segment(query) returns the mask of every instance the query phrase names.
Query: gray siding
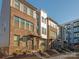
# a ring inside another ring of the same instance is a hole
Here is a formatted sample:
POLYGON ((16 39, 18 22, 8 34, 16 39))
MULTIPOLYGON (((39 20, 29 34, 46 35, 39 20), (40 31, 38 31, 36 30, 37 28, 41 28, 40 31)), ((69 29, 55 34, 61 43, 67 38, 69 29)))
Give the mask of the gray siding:
POLYGON ((2 0, 2 6, 1 13, 0 26, 0 47, 8 47, 9 45, 9 27, 10 21, 9 23, 10 17, 10 0, 2 0))

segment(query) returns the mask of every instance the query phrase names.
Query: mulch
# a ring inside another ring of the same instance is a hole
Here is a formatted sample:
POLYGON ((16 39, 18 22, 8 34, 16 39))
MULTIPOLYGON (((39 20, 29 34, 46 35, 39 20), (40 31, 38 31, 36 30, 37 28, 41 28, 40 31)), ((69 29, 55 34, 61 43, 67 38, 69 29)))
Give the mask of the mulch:
POLYGON ((18 55, 13 57, 5 58, 8 59, 41 59, 37 57, 38 56, 27 54, 29 55, 18 55))

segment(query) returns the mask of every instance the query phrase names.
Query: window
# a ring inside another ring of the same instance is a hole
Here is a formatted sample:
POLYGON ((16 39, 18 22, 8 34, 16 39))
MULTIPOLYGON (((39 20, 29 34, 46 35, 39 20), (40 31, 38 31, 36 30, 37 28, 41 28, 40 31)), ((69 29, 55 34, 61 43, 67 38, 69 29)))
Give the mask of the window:
POLYGON ((46 20, 43 16, 42 18, 42 22, 46 24, 46 20))
POLYGON ((29 29, 29 23, 30 22, 26 21, 26 28, 29 29))
POLYGON ((22 18, 21 20, 21 28, 24 29, 25 27, 25 22, 22 18))
POLYGON ((74 26, 79 26, 79 21, 77 22, 76 23, 75 21, 74 26))
POLYGON ((77 28, 74 28, 74 32, 79 32, 79 27, 75 27, 77 28))
POLYGON ((19 46, 19 42, 20 36, 18 35, 14 35, 14 46, 19 46))
POLYGON ((71 29, 71 25, 67 25, 67 29, 71 29))
POLYGON ((15 16, 14 19, 14 24, 15 28, 17 28, 18 30, 19 26, 19 18, 15 16))
POLYGON ((56 39, 57 34, 55 33, 57 32, 49 31, 50 35, 49 33, 50 37, 50 39, 56 39))
POLYGON ((26 14, 27 14, 27 8, 28 7, 24 6, 24 9, 23 9, 26 14))
POLYGON ((27 7, 27 14, 30 16, 34 17, 34 15, 36 16, 36 13, 35 15, 34 12, 34 10, 30 9, 32 8, 27 7))
POLYGON ((30 14, 33 18, 33 10, 30 9, 30 14))
POLYGON ((34 25, 31 23, 29 23, 29 29, 30 31, 34 31, 34 25))
POLYGON ((46 36, 46 29, 44 28, 42 28, 42 34, 45 34, 46 36))
POLYGON ((79 33, 75 33, 74 36, 75 37, 79 37, 79 33))
POLYGON ((15 0, 15 7, 18 9, 20 9, 20 2, 17 0, 15 0))

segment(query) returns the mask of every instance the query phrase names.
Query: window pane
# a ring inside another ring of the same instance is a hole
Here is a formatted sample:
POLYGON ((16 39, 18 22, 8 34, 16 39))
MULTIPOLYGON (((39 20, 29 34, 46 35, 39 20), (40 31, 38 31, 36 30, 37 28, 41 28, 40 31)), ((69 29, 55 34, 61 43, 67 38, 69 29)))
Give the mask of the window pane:
POLYGON ((27 30, 29 27, 29 23, 30 22, 26 21, 26 26, 27 30))
POLYGON ((20 9, 20 2, 17 0, 15 0, 15 7, 18 9, 20 9))
POLYGON ((24 29, 25 27, 25 22, 22 18, 21 20, 21 28, 24 29))
POLYGON ((30 31, 34 31, 34 25, 31 23, 29 23, 29 29, 30 31))
POLYGON ((26 14, 27 12, 27 7, 25 5, 23 9, 26 14))
POLYGON ((19 35, 14 35, 14 46, 18 46, 19 45, 19 41, 20 37, 19 35))
POLYGON ((46 24, 46 20, 43 16, 42 18, 42 22, 46 24))
POLYGON ((33 10, 30 9, 30 14, 33 18, 33 10))
POLYGON ((14 26, 15 28, 19 28, 19 18, 18 17, 14 17, 14 26))
POLYGON ((42 28, 42 34, 45 34, 46 36, 46 29, 44 28, 42 28))

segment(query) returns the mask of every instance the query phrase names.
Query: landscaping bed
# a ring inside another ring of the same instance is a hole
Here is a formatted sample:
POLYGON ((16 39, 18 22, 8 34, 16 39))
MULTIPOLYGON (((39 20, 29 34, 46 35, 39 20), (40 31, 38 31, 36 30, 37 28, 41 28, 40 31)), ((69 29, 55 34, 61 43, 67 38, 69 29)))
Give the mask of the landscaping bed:
POLYGON ((52 56, 57 56, 58 55, 55 51, 49 50, 44 51, 49 55, 52 56))
POLYGON ((32 54, 27 54, 29 55, 18 55, 13 57, 5 58, 8 59, 41 59, 36 56, 32 54))

